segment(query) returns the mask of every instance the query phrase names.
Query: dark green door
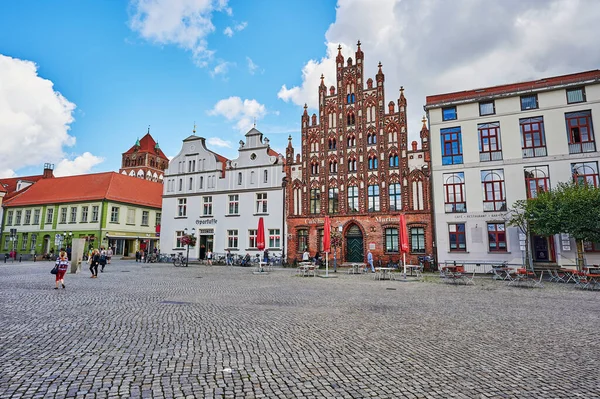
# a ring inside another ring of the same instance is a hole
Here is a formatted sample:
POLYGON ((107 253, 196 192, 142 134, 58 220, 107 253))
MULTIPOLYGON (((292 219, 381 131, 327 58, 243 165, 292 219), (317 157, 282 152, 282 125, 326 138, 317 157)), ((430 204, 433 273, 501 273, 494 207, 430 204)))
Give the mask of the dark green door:
POLYGON ((348 230, 346 237, 346 262, 364 262, 363 243, 363 238, 361 230, 355 225, 348 230))

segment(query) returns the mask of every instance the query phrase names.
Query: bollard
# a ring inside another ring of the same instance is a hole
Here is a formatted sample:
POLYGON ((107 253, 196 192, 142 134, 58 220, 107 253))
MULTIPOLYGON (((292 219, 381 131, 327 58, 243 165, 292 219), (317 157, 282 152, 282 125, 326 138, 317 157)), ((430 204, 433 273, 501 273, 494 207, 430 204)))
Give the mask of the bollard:
POLYGON ((22 259, 22 255, 19 255, 19 263, 21 263, 22 259))

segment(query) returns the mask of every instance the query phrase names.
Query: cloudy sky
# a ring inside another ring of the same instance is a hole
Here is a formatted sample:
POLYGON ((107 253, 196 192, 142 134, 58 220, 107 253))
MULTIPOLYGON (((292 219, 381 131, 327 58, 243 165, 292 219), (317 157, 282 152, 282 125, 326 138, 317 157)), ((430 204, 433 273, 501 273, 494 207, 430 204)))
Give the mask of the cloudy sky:
POLYGON ((409 140, 417 137, 426 95, 526 80, 599 68, 600 0, 338 0, 283 1, 205 0, 132 0, 128 2, 102 2, 13 0, 0 2, 0 177, 39 174, 45 162, 55 163, 55 175, 118 170, 121 156, 148 129, 169 157, 177 153, 196 122, 198 135, 206 137, 210 148, 230 158, 237 156, 237 143, 255 122, 277 151, 283 151, 291 134, 297 147, 302 106, 306 102, 311 113, 316 111, 318 79, 323 72, 327 86, 335 83, 334 59, 340 43, 345 57, 353 56, 359 39, 365 56, 366 78, 374 76, 380 60, 385 74, 386 102, 397 100, 400 86, 405 86, 409 113, 409 140))

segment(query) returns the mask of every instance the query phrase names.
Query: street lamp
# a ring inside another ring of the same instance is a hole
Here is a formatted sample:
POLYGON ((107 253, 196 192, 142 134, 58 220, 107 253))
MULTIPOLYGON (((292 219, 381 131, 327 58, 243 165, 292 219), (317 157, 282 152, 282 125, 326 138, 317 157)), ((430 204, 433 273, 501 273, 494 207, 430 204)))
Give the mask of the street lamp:
MULTIPOLYGON (((187 244, 186 263, 186 267, 188 267, 189 257, 189 253, 190 241, 191 241, 188 237, 186 240, 187 244)), ((191 237, 194 237, 195 232, 195 228, 192 228, 191 231, 191 237)), ((184 228, 184 234, 187 236, 188 229, 186 228, 184 228)))

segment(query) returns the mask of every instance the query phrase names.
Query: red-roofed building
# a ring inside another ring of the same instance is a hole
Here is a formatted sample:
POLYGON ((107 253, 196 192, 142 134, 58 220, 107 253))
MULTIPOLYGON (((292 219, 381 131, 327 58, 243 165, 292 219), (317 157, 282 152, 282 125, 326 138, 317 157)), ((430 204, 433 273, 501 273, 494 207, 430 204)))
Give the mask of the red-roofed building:
POLYGON ((4 233, 0 241, 3 253, 14 247, 21 254, 44 254, 61 246, 69 245, 73 239, 84 239, 95 247, 112 247, 117 255, 131 255, 141 248, 153 249, 158 244, 158 234, 161 216, 162 184, 112 172, 42 179, 3 202, 5 213, 3 221, 4 233), (11 229, 17 229, 17 241, 12 243, 7 232, 11 229))
MULTIPOLYGON (((553 188, 560 182, 575 181, 600 187, 599 167, 600 155, 593 122, 600 121, 600 69, 503 85, 428 96, 425 107, 430 125, 436 238, 438 262, 481 264, 477 272, 487 271, 482 266, 505 262, 522 265, 528 243, 532 261, 542 269, 552 265, 574 266, 577 258, 577 242, 567 234, 549 236, 531 235, 527 240, 518 228, 509 226, 506 222, 507 212, 516 201, 536 198, 538 193, 553 188)), ((600 243, 586 242, 584 246, 588 264, 600 263, 600 243)))
POLYGON ((127 151, 122 154, 122 166, 118 173, 157 182, 162 182, 165 171, 168 167, 169 161, 165 154, 161 150, 158 143, 153 139, 149 132, 140 139, 127 151))

